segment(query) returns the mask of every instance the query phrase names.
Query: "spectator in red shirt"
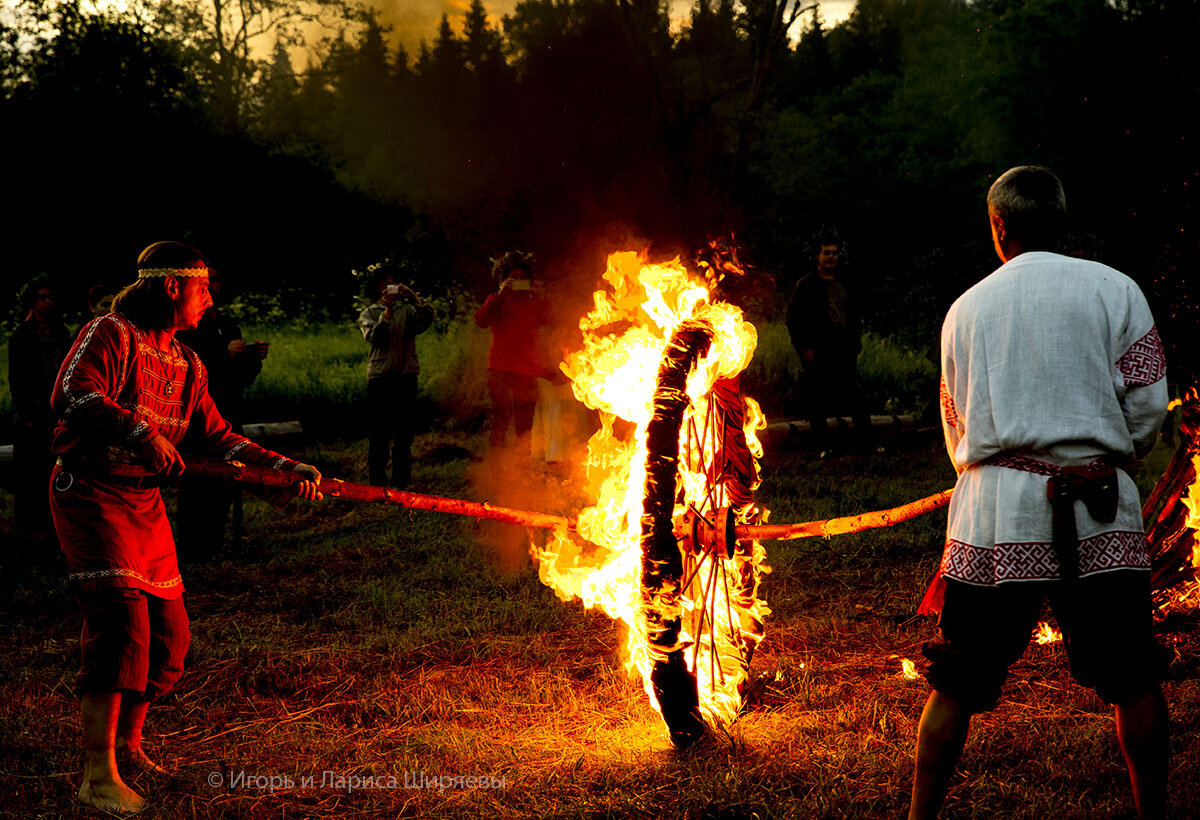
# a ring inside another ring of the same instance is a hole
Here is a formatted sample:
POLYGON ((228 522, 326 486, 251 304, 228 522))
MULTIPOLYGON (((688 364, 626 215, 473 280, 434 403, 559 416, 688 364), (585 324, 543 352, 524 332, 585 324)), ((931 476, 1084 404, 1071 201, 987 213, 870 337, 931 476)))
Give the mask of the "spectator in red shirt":
POLYGON ((511 251, 493 262, 493 276, 499 284, 498 291, 490 295, 474 316, 477 326, 492 329, 488 368, 488 384, 491 403, 490 445, 494 448, 503 447, 510 424, 514 427, 518 451, 528 456, 530 452, 530 437, 538 394, 537 379, 543 369, 538 344, 538 329, 546 320, 547 309, 543 285, 534 278, 534 256, 523 251, 511 251))

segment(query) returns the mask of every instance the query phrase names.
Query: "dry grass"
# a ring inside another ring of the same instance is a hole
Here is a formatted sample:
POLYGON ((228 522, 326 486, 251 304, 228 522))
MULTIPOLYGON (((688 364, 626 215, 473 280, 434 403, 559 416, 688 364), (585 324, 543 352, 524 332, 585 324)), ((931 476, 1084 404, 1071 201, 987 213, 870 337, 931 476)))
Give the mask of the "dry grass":
MULTIPOLYGON (((153 708, 147 728, 148 748, 176 773, 169 781, 135 780, 152 802, 147 817, 730 817, 877 818, 901 816, 906 806, 916 725, 927 687, 901 676, 900 658, 918 659, 932 626, 913 613, 937 556, 942 515, 874 534, 773 546, 766 591, 775 612, 753 666, 746 711, 726 736, 685 755, 674 754, 640 688, 621 669, 621 630, 603 616, 557 600, 528 567, 496 553, 485 529, 461 519, 332 504, 276 511, 249 503, 247 550, 186 574, 194 643, 188 670, 177 689, 153 708), (345 778, 404 779, 406 772, 504 778, 504 789, 319 788, 323 771, 345 778), (293 779, 293 789, 229 788, 230 772, 293 779)), ((976 721, 945 817, 1131 817, 1131 801, 1108 709, 1070 680, 1060 645, 1033 646, 1016 668, 1000 708, 976 721)), ((6 551, 0 589, 0 686, 0 786, 10 795, 0 814, 24 817, 73 816, 80 767, 76 707, 68 688, 76 657, 78 618, 65 596, 56 560, 45 545, 18 544, 41 554, 6 551)), ((770 465, 763 493, 781 521, 888 506, 938 489, 950 479, 937 446, 922 446, 877 460, 782 458, 770 465)), ((1173 716, 1173 811, 1185 818, 1200 801, 1197 632, 1186 617, 1164 638, 1178 653, 1167 689, 1173 716)), ((417 479, 429 491, 470 496, 467 461, 420 464, 417 479)), ((361 471, 361 446, 309 453, 324 469, 352 478, 361 471)), ((552 507, 570 503, 534 476, 534 494, 552 507)), ((418 450, 447 442, 430 438, 418 450)))

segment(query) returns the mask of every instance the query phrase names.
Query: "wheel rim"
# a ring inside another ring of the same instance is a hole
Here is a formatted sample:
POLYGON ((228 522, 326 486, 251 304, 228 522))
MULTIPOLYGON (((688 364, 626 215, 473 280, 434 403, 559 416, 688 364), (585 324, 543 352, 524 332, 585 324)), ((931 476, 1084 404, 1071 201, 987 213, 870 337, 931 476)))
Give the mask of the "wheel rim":
POLYGON ((759 546, 750 542, 739 546, 732 536, 734 524, 758 520, 752 497, 757 474, 743 431, 745 406, 736 379, 727 380, 692 404, 683 388, 689 371, 707 350, 712 331, 699 324, 684 324, 673 336, 660 365, 654 400, 654 416, 648 428, 647 468, 642 521, 643 599, 647 633, 654 663, 651 674, 652 690, 675 745, 685 748, 704 736, 707 727, 724 728, 739 712, 741 688, 753 650, 761 636, 763 608, 757 599, 759 546), (680 495, 691 500, 680 518, 680 495))

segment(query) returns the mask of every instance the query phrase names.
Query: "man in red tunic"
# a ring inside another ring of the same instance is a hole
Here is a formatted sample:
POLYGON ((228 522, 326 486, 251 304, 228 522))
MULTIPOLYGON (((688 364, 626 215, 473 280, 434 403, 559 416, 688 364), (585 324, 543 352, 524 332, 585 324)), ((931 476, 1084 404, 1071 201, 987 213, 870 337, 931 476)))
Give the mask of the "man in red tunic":
POLYGON ((318 499, 319 471, 267 450, 233 432, 208 395, 206 370, 194 352, 174 339, 176 331, 195 328, 211 301, 205 262, 196 250, 176 242, 159 242, 144 250, 138 260, 138 279, 114 299, 113 312, 93 320, 80 333, 59 372, 50 404, 59 420, 52 448, 58 459, 51 479, 50 500, 55 527, 69 568, 69 589, 83 612, 82 663, 75 689, 81 700, 85 765, 80 801, 108 811, 133 812, 143 807, 144 799, 126 785, 118 773, 116 755, 141 770, 163 771, 142 751, 141 730, 149 703, 169 690, 180 677, 190 636, 175 548, 159 487, 182 472, 185 463, 176 449, 189 425, 208 455, 299 472, 309 479, 300 485, 299 497, 318 499))

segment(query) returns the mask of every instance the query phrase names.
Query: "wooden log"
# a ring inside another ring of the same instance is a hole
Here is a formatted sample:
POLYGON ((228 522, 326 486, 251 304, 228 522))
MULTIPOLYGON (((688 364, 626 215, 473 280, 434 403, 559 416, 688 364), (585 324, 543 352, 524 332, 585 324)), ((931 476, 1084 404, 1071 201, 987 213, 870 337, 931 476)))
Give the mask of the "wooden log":
POLYGON ((242 434, 254 440, 261 438, 266 438, 303 435, 303 430, 301 422, 297 421, 247 423, 243 425, 242 434))
POLYGON ((1200 396, 1193 387, 1183 395, 1180 429, 1181 442, 1164 473, 1152 490, 1142 510, 1144 525, 1149 543, 1152 589, 1166 589, 1196 577, 1193 559, 1198 533, 1187 525, 1188 511, 1182 501, 1197 479, 1195 458, 1200 451, 1200 396))

